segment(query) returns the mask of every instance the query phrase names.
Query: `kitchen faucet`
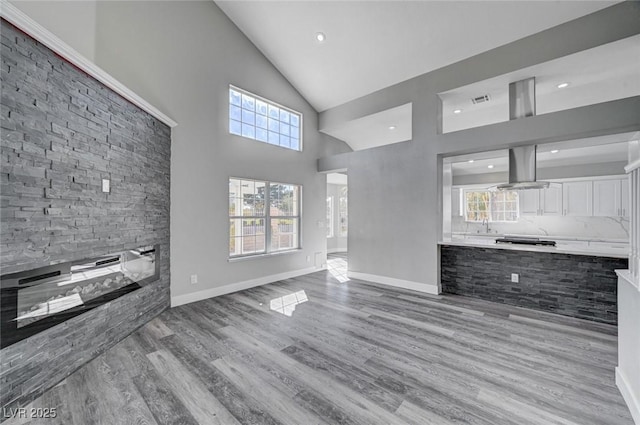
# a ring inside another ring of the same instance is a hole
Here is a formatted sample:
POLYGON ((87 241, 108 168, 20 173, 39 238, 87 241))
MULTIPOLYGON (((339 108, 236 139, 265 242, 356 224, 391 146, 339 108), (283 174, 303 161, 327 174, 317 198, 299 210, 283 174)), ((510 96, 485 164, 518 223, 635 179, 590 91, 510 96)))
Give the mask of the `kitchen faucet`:
POLYGON ((487 218, 484 218, 482 222, 482 225, 485 226, 485 233, 487 233, 488 234, 491 229, 489 227, 489 222, 487 218))

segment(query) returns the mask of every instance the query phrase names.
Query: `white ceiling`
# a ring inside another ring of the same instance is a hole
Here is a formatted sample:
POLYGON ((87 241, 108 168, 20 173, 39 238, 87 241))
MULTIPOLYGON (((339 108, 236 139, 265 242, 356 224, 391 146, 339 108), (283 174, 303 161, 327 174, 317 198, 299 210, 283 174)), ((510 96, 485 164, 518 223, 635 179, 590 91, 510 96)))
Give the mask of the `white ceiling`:
MULTIPOLYGON (((622 133, 620 134, 539 145, 537 149, 537 169, 585 164, 594 164, 612 162, 626 162, 628 157, 628 142, 637 137, 638 133, 622 133), (553 149, 558 152, 552 153, 553 149)), ((446 158, 446 161, 452 163, 453 176, 482 174, 508 171, 508 150, 505 149, 446 158), (487 167, 493 165, 492 170, 487 167)))
POLYGON ((217 4, 310 103, 319 112, 424 73, 428 72, 612 5, 615 1, 403 1, 225 1, 217 0, 217 4), (326 41, 319 44, 315 38, 317 31, 326 34, 326 41))

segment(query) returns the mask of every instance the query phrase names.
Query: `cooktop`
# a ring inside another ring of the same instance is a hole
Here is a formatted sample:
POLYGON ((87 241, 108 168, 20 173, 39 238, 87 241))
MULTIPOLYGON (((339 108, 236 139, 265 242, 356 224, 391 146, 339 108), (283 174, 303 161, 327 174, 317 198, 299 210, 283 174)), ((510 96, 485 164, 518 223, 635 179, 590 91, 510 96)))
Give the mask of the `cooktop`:
POLYGON ((538 238, 528 237, 505 237, 501 238, 498 238, 494 241, 497 243, 523 244, 528 245, 536 245, 551 246, 555 246, 557 242, 550 240, 542 240, 538 238))

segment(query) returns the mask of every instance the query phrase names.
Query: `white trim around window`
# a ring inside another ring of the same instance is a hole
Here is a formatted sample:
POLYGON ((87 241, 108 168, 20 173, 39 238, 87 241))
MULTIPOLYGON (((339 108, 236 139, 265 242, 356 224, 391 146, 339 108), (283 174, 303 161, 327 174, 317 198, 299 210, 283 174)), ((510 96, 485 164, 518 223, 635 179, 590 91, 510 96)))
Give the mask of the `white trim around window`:
POLYGON ((302 189, 301 185, 231 177, 229 181, 229 259, 233 260, 241 258, 253 257, 284 253, 299 250, 301 246, 301 204, 302 189))
POLYGON ((517 191, 492 191, 480 189, 463 189, 463 204, 464 218, 466 222, 482 222, 486 220, 489 222, 514 222, 518 220, 519 216, 519 200, 517 191))
POLYGON ((303 151, 303 115, 299 112, 257 95, 229 84, 229 114, 228 129, 230 134, 258 141, 272 145, 296 151, 303 151))

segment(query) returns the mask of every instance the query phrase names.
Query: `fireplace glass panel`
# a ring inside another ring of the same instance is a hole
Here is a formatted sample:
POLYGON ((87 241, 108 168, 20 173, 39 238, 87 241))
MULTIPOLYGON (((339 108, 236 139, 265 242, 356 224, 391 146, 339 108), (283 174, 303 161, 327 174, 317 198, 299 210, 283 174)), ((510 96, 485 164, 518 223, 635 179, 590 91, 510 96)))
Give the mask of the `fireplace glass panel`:
POLYGON ((156 266, 155 250, 142 248, 127 251, 82 263, 71 265, 69 270, 62 270, 56 275, 39 280, 33 280, 27 283, 34 286, 21 288, 17 294, 17 315, 15 319, 19 328, 77 307, 87 306, 91 300, 95 300, 133 284, 155 276, 156 266))

